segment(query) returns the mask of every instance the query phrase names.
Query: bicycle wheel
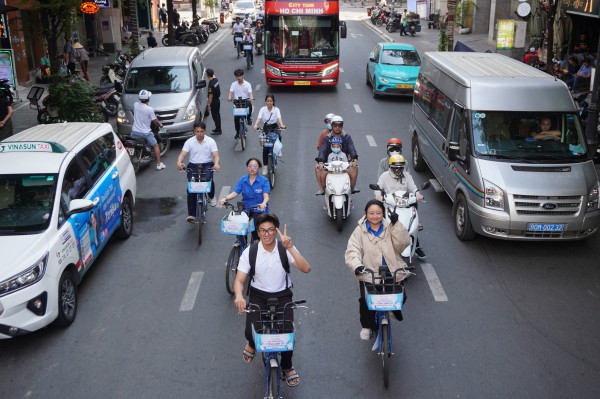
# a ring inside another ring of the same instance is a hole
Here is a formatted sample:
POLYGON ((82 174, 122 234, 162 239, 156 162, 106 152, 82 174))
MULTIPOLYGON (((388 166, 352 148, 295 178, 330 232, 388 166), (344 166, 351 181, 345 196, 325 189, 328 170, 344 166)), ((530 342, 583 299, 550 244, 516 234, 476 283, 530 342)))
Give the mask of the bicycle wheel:
POLYGON ((275 164, 275 158, 271 151, 271 153, 269 156, 268 175, 268 177, 271 189, 274 188, 275 184, 275 167, 274 162, 275 164))
POLYGON ((202 206, 203 208, 202 194, 197 194, 197 199, 198 197, 197 203, 196 218, 196 222, 198 237, 198 245, 199 247, 202 243, 202 217, 203 211, 202 206))
POLYGON ((202 196, 202 209, 201 218, 202 224, 205 224, 206 222, 206 213, 208 206, 208 195, 205 193, 203 193, 202 196))
POLYGON ((383 379, 384 387, 387 388, 389 384, 389 373, 391 357, 389 336, 390 332, 390 327, 389 322, 380 326, 381 330, 381 350, 383 373, 383 379))
POLYGON ((247 56, 246 54, 246 58, 247 70, 250 70, 251 68, 251 59, 249 54, 251 54, 251 52, 248 52, 247 56))
POLYGON ((240 141, 242 149, 243 150, 245 150, 246 138, 246 128, 245 117, 241 117, 240 120, 240 141))
POLYGON ((271 366, 269 370, 269 380, 268 393, 267 398, 270 399, 277 399, 279 398, 278 389, 279 375, 278 371, 278 367, 274 366, 271 366))
POLYGON ((241 248, 239 245, 235 245, 231 250, 229 256, 226 267, 226 272, 225 279, 227 292, 231 295, 234 295, 234 283, 237 272, 241 250, 241 248))

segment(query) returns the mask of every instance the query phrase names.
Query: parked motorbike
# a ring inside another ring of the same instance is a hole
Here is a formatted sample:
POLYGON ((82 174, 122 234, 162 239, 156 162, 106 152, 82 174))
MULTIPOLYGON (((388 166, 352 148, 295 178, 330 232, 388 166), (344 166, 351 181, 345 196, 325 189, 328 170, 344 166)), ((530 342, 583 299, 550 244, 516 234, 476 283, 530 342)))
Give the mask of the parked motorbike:
POLYGON ((102 110, 107 116, 111 117, 115 117, 118 111, 118 107, 121 99, 121 92, 122 86, 120 82, 116 82, 115 84, 99 87, 96 88, 96 102, 100 103, 102 110))
MULTIPOLYGON (((409 234, 410 238, 410 243, 401 254, 409 267, 412 266, 413 259, 416 251, 419 228, 419 219, 418 212, 416 207, 417 199, 415 194, 404 190, 399 190, 393 193, 386 193, 376 184, 370 184, 369 187, 375 191, 382 191, 383 201, 386 207, 386 216, 388 220, 391 213, 398 214, 398 221, 405 227, 409 234)), ((425 190, 430 187, 430 182, 426 182, 422 185, 421 190, 425 190)))
MULTIPOLYGON (((201 43, 196 34, 183 26, 176 27, 174 34, 174 45, 178 45, 195 46, 201 43)), ((162 39, 163 46, 169 46, 169 36, 165 35, 162 39)))
POLYGON ((389 13, 383 12, 381 12, 376 19, 374 23, 375 23, 376 26, 381 26, 387 23, 389 19, 388 17, 389 13))
POLYGON ((401 20, 401 15, 395 11, 391 12, 390 17, 386 25, 386 29, 389 33, 393 33, 395 32, 399 29, 401 20))
POLYGON ((119 52, 114 62, 106 64, 102 67, 103 74, 100 80, 100 85, 102 86, 110 84, 114 84, 117 82, 121 83, 122 82, 131 62, 134 58, 130 55, 119 52))
POLYGON ((335 161, 323 164, 323 169, 328 172, 326 179, 325 189, 324 193, 327 212, 328 216, 336 222, 337 231, 342 231, 344 220, 348 219, 351 209, 351 189, 350 178, 345 171, 350 168, 351 163, 340 161, 335 161))
POLYGON ((200 21, 200 17, 196 17, 193 22, 192 21, 191 27, 197 27, 200 25, 204 25, 208 27, 210 33, 214 33, 215 32, 219 29, 220 25, 217 18, 211 18, 200 21))
MULTIPOLYGON (((155 159, 154 149, 148 145, 145 139, 143 138, 127 136, 121 136, 120 138, 124 145, 129 155, 135 174, 142 168, 146 166, 155 159)), ((153 134, 159 146, 160 156, 163 157, 170 147, 170 139, 165 128, 158 129, 153 126, 153 134)))
POLYGON ((411 36, 415 36, 416 33, 421 31, 421 26, 419 21, 417 20, 413 20, 408 22, 408 33, 412 34, 411 35, 411 36))

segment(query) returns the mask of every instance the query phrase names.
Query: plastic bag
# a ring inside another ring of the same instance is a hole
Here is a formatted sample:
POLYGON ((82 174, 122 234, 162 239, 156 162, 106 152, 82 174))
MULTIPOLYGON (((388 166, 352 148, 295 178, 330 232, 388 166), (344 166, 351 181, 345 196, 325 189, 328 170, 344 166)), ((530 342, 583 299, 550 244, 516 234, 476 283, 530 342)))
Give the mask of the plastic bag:
POLYGON ((277 139, 274 144, 273 147, 273 154, 278 157, 282 156, 281 155, 282 148, 283 146, 280 140, 278 139, 277 139))

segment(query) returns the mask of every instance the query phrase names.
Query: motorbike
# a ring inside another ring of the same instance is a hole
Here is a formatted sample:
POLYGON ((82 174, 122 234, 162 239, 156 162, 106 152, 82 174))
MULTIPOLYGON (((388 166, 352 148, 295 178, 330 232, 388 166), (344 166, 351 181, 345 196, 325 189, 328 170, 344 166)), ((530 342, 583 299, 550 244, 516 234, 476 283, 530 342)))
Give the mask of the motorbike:
MULTIPOLYGON (((191 31, 182 25, 182 26, 177 27, 174 33, 174 41, 173 45, 178 45, 195 46, 200 44, 200 39, 196 36, 195 32, 191 31)), ((162 39, 163 46, 169 46, 169 36, 165 35, 162 39)))
MULTIPOLYGON (((375 191, 381 191, 386 209, 386 216, 388 220, 391 213, 398 214, 398 222, 402 224, 408 232, 410 237, 410 243, 404 250, 401 255, 405 260, 410 269, 412 266, 418 241, 419 223, 419 218, 416 206, 417 200, 415 193, 403 190, 399 190, 392 193, 386 193, 376 184, 370 184, 368 187, 375 191)), ((425 190, 430 187, 430 182, 426 182, 422 185, 421 190, 425 190)))
POLYGON ((131 62, 134 58, 130 55, 124 54, 119 51, 115 60, 113 63, 103 65, 102 70, 103 75, 100 80, 100 85, 102 86, 110 84, 114 84, 117 82, 121 83, 123 80, 131 62))
MULTIPOLYGON (((144 138, 127 136, 121 136, 120 139, 123 143, 129 155, 135 174, 142 168, 146 166, 151 162, 155 160, 155 156, 153 148, 149 146, 144 138)), ((153 124, 152 131, 159 146, 160 156, 163 157, 170 147, 171 141, 165 128, 156 128, 153 124)))
POLYGON ((200 17, 196 17, 193 22, 192 21, 191 28, 200 26, 198 25, 203 25, 207 26, 210 33, 214 33, 215 32, 219 29, 220 25, 217 18, 203 19, 205 20, 200 21, 200 17))
POLYGON ((412 35, 410 36, 415 36, 416 33, 421 31, 421 26, 419 21, 417 20, 413 20, 408 22, 408 28, 407 33, 409 33, 412 35))
MULTIPOLYGON (((323 164, 323 169, 328 172, 326 179, 325 189, 324 193, 325 199, 325 204, 328 216, 335 221, 337 230, 342 232, 344 220, 348 219, 351 211, 351 197, 352 191, 351 189, 350 178, 345 171, 350 168, 350 162, 334 161, 332 162, 323 164)), ((317 157, 317 162, 320 162, 317 157)))
POLYGON ((122 86, 120 82, 116 82, 115 84, 99 87, 97 87, 95 92, 96 98, 96 102, 100 103, 103 112, 109 117, 115 117, 118 111, 118 107, 121 99, 121 94, 122 86))
POLYGON ((257 55, 262 55, 263 53, 263 30, 260 28, 256 28, 255 31, 255 43, 256 51, 257 55))
POLYGON ((374 24, 379 27, 379 26, 386 24, 386 26, 389 19, 388 17, 389 13, 383 12, 381 12, 377 17, 375 20, 374 24))
POLYGON ((390 17, 386 25, 386 29, 389 33, 393 33, 397 31, 399 29, 401 20, 401 15, 394 11, 390 14, 390 17))

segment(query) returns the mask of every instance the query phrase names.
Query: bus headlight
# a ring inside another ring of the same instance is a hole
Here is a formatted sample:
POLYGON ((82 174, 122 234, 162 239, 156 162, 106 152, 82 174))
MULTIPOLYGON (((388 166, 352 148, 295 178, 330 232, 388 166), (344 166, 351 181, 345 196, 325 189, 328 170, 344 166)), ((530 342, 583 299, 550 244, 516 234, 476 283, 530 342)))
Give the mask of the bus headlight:
POLYGON ((281 70, 269 64, 266 65, 268 71, 273 75, 277 76, 281 76, 281 70))
POLYGON ((19 290, 36 283, 41 280, 44 274, 48 257, 48 253, 47 253, 32 266, 26 270, 5 280, 0 283, 0 297, 19 290))
POLYGON ((186 109, 185 112, 183 119, 187 121, 194 120, 196 119, 197 109, 197 108, 194 102, 191 102, 186 109))
POLYGON ((335 64, 326 68, 322 71, 322 76, 329 76, 336 72, 338 70, 339 64, 335 64))
POLYGON ((503 190, 496 185, 484 179, 484 206, 487 208, 504 211, 504 195, 503 190))
POLYGON ((586 212, 589 212, 594 211, 599 209, 599 189, 600 183, 597 181, 588 194, 587 199, 586 208, 586 212))

